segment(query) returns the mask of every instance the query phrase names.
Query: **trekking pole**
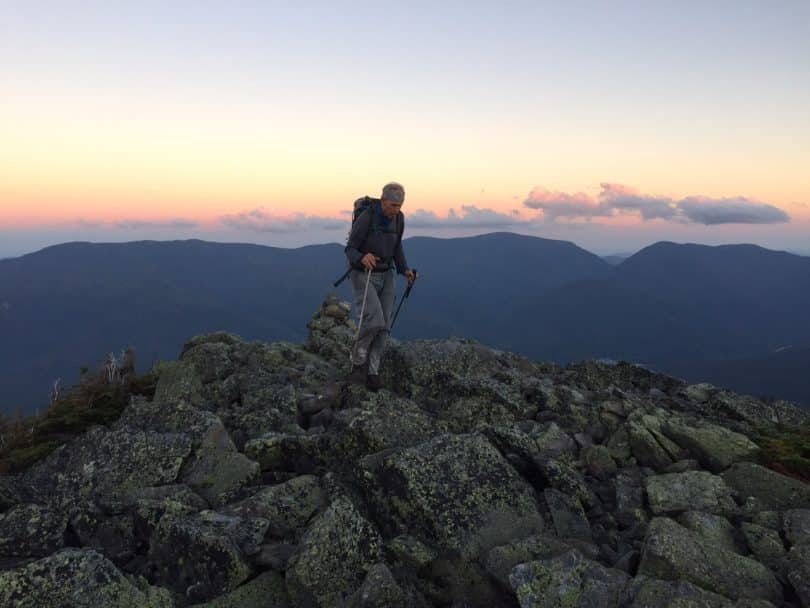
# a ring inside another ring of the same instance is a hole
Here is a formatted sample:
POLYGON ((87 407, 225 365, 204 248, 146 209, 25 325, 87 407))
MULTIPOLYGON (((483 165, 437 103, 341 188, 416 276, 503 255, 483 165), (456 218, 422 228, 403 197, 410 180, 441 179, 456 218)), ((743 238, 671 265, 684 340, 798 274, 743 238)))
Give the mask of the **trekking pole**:
POLYGON ((359 322, 357 331, 355 339, 355 343, 359 339, 360 331, 362 326, 363 318, 366 302, 368 289, 370 281, 371 271, 370 267, 367 271, 367 276, 363 298, 361 309, 359 322))
POLYGON ((333 286, 336 287, 341 283, 348 277, 352 270, 351 266, 338 280, 333 283, 333 286))
POLYGON ((409 283, 404 293, 403 297, 400 301, 396 311, 389 328, 389 334, 393 328, 393 327, 403 303, 407 299, 416 280, 418 276, 417 270, 413 268, 415 277, 413 282, 409 283))

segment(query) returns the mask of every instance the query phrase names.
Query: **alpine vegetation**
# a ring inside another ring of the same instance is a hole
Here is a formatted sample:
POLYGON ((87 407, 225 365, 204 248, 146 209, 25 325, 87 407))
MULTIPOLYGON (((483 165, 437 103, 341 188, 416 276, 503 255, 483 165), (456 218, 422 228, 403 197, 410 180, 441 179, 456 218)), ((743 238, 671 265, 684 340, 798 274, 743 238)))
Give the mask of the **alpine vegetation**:
POLYGON ((0 477, 0 606, 169 607, 175 606, 324 608, 487 607, 810 607, 810 485, 791 469, 766 466, 764 432, 807 428, 810 414, 782 401, 767 402, 706 385, 693 385, 625 363, 585 362, 562 367, 534 361, 466 339, 389 341, 379 368, 379 387, 346 381, 357 326, 349 317, 350 305, 330 295, 311 320, 305 344, 249 342, 227 332, 191 337, 177 361, 161 364, 153 393, 133 397, 114 421, 92 426, 22 472, 0 477))

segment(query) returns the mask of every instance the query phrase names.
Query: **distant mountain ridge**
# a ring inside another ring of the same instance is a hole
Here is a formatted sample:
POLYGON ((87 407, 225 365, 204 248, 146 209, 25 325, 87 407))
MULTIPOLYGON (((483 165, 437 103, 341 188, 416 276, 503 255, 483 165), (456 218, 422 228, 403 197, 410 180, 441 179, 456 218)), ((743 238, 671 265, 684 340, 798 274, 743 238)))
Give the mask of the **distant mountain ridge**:
MULTIPOLYGON (((735 378, 716 366, 725 361, 764 357, 783 344, 810 344, 810 258, 744 245, 714 247, 661 242, 646 248, 616 266, 572 243, 500 232, 456 239, 406 238, 406 252, 410 265, 420 270, 420 278, 397 323, 394 336, 404 339, 462 336, 541 360, 562 362, 601 357, 638 362, 670 373, 688 372, 690 380, 711 380, 699 370, 717 369, 724 382, 735 378)), ((341 244, 328 244, 286 249, 256 245, 212 243, 196 240, 110 244, 68 243, 0 262, 0 351, 0 408, 7 411, 19 404, 29 409, 45 403, 51 383, 59 376, 67 386, 75 381, 80 364, 95 365, 107 352, 135 346, 142 368, 156 359, 173 359, 187 336, 225 329, 250 339, 299 341, 305 336, 307 320, 346 267, 341 244)), ((808 393, 802 388, 781 394, 777 372, 762 373, 763 393, 793 398, 808 393)), ((340 286, 339 295, 351 300, 347 282, 340 286)))

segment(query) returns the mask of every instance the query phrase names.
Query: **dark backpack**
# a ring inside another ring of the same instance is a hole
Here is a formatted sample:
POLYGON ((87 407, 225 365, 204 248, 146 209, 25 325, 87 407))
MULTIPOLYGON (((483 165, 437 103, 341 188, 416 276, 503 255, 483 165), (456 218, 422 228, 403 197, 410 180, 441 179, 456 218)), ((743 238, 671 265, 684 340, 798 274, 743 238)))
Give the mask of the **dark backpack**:
POLYGON ((373 203, 381 203, 380 199, 375 199, 368 196, 364 196, 355 200, 352 221, 352 227, 357 219, 364 211, 369 210, 372 212, 371 223, 371 230, 375 233, 379 233, 379 226, 376 215, 373 211, 373 203))
MULTIPOLYGON (((373 198, 366 195, 357 199, 354 203, 354 207, 349 235, 354 224, 357 219, 363 212, 367 210, 371 213, 370 232, 377 235, 380 231, 380 228, 377 213, 374 212, 373 205, 382 203, 380 199, 373 198)), ((404 227, 397 216, 398 232, 401 239, 403 228, 404 227)))

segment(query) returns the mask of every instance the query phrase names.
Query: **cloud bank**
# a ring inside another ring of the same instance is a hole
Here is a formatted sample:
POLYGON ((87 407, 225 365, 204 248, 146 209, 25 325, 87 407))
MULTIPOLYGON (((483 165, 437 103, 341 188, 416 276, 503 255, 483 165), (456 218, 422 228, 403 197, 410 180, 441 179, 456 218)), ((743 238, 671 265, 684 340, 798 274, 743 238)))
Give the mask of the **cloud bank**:
POLYGON ((706 225, 731 224, 766 224, 790 222, 790 215, 773 205, 745 197, 713 198, 702 196, 692 196, 677 200, 666 197, 643 194, 628 186, 602 182, 600 195, 593 197, 581 192, 573 194, 549 191, 541 187, 534 187, 524 202, 525 207, 541 211, 544 221, 553 222, 559 219, 582 219, 589 220, 599 217, 613 217, 623 214, 635 214, 645 221, 654 219, 706 225))
POLYGON ((179 218, 167 220, 122 220, 114 223, 114 227, 131 230, 152 229, 167 229, 184 230, 196 228, 199 224, 197 221, 179 218))
POLYGON ((74 225, 82 229, 118 229, 135 231, 142 230, 160 229, 177 230, 188 230, 200 227, 200 222, 194 220, 182 218, 175 218, 163 220, 152 220, 124 219, 115 221, 105 220, 99 220, 83 218, 78 218, 67 225, 74 225))
POLYGON ((406 226, 416 228, 500 228, 528 223, 526 219, 519 216, 517 209, 509 213, 500 212, 487 208, 480 208, 473 205, 461 205, 459 212, 452 208, 448 211, 447 217, 443 218, 431 211, 423 209, 418 209, 406 215, 406 226))
POLYGON ((299 213, 289 216, 281 216, 270 214, 260 207, 252 210, 233 214, 219 216, 219 222, 224 226, 235 230, 268 233, 286 233, 322 229, 330 230, 337 229, 348 229, 348 221, 330 217, 310 215, 299 213))

